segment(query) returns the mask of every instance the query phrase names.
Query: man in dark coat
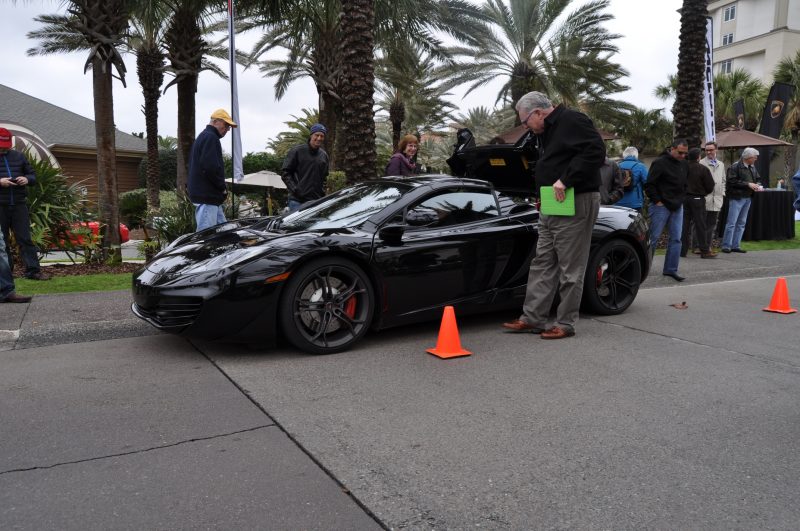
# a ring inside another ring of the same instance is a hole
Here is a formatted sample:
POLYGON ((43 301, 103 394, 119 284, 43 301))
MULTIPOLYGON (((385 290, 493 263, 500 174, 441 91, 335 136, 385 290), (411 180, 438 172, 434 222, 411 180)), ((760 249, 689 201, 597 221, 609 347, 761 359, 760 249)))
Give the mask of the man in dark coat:
POLYGON ((198 136, 192 146, 189 159, 188 190, 190 199, 196 208, 195 212, 197 231, 225 222, 224 210, 222 205, 227 195, 225 183, 224 166, 221 144, 221 140, 232 127, 238 127, 225 109, 218 109, 212 113, 210 122, 198 136))
POLYGON ((574 190, 575 213, 572 217, 540 214, 536 255, 531 264, 523 312, 519 319, 503 324, 505 328, 514 331, 539 333, 543 339, 558 339, 574 336, 583 289, 583 282, 590 249, 592 231, 598 214, 600 202, 600 170, 606 155, 604 142, 590 119, 584 114, 560 106, 555 107, 545 95, 539 92, 530 92, 522 97, 516 105, 520 120, 538 137, 539 157, 535 170, 535 190, 541 195, 541 186, 551 186, 555 201, 564 202, 568 187, 574 190), (554 325, 548 328, 547 323, 556 293, 560 296, 554 325))
POLYGON ((692 242, 692 223, 696 235, 701 258, 716 258, 717 254, 711 251, 706 228, 705 196, 714 191, 715 181, 708 167, 699 163, 701 148, 693 148, 689 150, 688 159, 687 188, 686 198, 684 204, 684 215, 683 219, 681 257, 686 257, 692 242))
POLYGON ((289 191, 288 206, 290 212, 296 212, 303 203, 324 197, 324 183, 329 171, 329 164, 328 155, 322 147, 327 131, 326 127, 318 122, 311 126, 309 140, 304 144, 297 145, 290 150, 285 159, 281 171, 282 179, 289 191))
POLYGON ((726 195, 728 199, 728 213, 721 246, 723 253, 746 253, 740 246, 745 229, 753 193, 763 191, 763 187, 759 184, 760 177, 755 166, 759 154, 758 150, 748 147, 743 150, 741 159, 732 165, 728 170, 726 178, 726 195))
POLYGON ((678 269, 681 250, 681 239, 683 219, 683 205, 686 193, 688 168, 685 159, 688 153, 688 142, 684 139, 675 139, 670 147, 651 164, 645 186, 645 192, 650 200, 649 210, 651 234, 651 253, 654 253, 658 240, 666 226, 668 233, 667 251, 663 268, 663 275, 668 276, 680 282, 686 278, 678 274, 678 269))
MULTIPOLYGON (((31 238, 29 212, 27 202, 28 188, 36 182, 33 168, 23 154, 13 149, 12 136, 6 128, 0 128, 0 187, 0 227, 6 242, 10 241, 10 231, 13 230, 16 241, 20 248, 22 260, 25 265, 25 277, 34 280, 48 280, 50 276, 42 272, 38 258, 38 251, 31 238)), ((9 244, 8 249, 8 261, 13 271, 13 257, 9 244)))
POLYGON ((31 297, 21 296, 16 293, 10 265, 7 254, 3 236, 0 230, 0 303, 26 303, 31 301, 31 297))

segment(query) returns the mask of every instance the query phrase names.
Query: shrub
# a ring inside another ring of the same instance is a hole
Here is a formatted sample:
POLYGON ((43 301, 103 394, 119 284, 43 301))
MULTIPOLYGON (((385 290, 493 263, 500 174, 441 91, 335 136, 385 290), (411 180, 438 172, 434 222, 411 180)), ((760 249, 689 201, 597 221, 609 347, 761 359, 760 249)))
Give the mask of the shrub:
POLYGON ((159 248, 161 248, 178 237, 184 234, 195 232, 195 209, 193 204, 189 200, 179 197, 175 191, 167 191, 160 194, 161 207, 159 216, 153 219, 153 225, 157 232, 157 236, 159 248))
POLYGON ((327 177, 326 190, 326 194, 330 194, 344 188, 347 184, 345 171, 331 171, 327 177))
MULTIPOLYGON (((177 179, 177 150, 173 149, 159 149, 159 181, 161 190, 175 190, 177 179)), ((142 188, 146 188, 146 181, 147 159, 145 156, 141 162, 138 169, 139 185, 142 188)))
POLYGON ((147 191, 144 187, 119 194, 119 202, 120 216, 124 223, 130 228, 137 228, 141 227, 145 224, 147 213, 147 191))
POLYGON ((52 165, 49 160, 41 160, 31 157, 27 151, 26 156, 31 163, 36 176, 36 182, 28 188, 28 202, 30 217, 32 240, 42 254, 55 245, 70 250, 82 247, 75 245, 67 235, 74 223, 87 218, 85 197, 82 192, 82 183, 69 183, 59 168, 52 165))

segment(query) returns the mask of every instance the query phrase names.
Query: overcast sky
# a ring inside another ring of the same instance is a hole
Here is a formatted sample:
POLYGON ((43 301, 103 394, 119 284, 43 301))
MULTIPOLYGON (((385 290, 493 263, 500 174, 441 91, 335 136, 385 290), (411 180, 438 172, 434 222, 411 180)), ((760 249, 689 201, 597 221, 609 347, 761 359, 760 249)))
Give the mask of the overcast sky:
MULTIPOLYGON (((26 50, 38 44, 25 36, 28 32, 41 26, 32 20, 35 15, 63 12, 63 2, 48 0, 18 0, 15 4, 0 0, 3 15, 0 19, 0 34, 3 38, 3 65, 0 75, 0 83, 92 119, 92 73, 82 74, 86 53, 40 57, 27 57, 26 50)), ((654 87, 665 82, 668 74, 677 72, 680 0, 643 1, 639 0, 610 0, 611 11, 616 18, 609 24, 610 31, 623 35, 617 42, 621 52, 616 59, 631 73, 625 83, 632 88, 618 97, 638 106, 649 109, 670 106, 652 96, 654 87)), ((296 81, 281 101, 275 101, 272 79, 262 78, 257 71, 243 71, 238 71, 241 131, 244 152, 264 151, 267 141, 286 129, 285 122, 302 115, 302 108, 317 108, 317 94, 312 82, 307 79, 296 81)), ((128 88, 114 81, 115 121, 118 128, 128 133, 144 131, 143 103, 133 56, 125 56, 128 88)), ((196 100, 198 132, 204 127, 211 112, 218 107, 231 108, 229 83, 208 72, 203 72, 200 77, 196 100)), ((162 136, 176 136, 177 120, 176 91, 174 86, 160 99, 159 132, 162 136)), ((492 107, 496 98, 497 86, 478 90, 463 99, 463 91, 455 91, 452 99, 461 114, 476 106, 492 107)), ((250 43, 246 37, 237 36, 237 47, 246 49, 250 43)), ((575 0, 576 6, 584 2, 575 0)))

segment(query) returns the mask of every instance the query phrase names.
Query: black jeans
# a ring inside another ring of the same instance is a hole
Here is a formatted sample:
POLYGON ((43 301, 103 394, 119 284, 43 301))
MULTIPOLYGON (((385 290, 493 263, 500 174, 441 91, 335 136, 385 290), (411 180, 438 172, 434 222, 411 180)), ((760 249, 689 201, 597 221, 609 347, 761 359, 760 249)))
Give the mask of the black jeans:
POLYGON ((7 246, 9 264, 13 265, 12 246, 9 244, 10 240, 9 233, 12 229, 16 240, 20 248, 22 260, 25 265, 25 276, 29 277, 36 274, 40 271, 40 266, 38 258, 38 251, 31 240, 29 215, 27 204, 17 204, 15 205, 0 205, 0 224, 7 246))
POLYGON ((701 196, 687 196, 684 202, 684 218, 682 230, 682 235, 681 256, 686 256, 692 241, 692 224, 694 224, 694 231, 697 237, 698 246, 703 254, 709 252, 709 243, 707 236, 705 206, 705 198, 701 196))

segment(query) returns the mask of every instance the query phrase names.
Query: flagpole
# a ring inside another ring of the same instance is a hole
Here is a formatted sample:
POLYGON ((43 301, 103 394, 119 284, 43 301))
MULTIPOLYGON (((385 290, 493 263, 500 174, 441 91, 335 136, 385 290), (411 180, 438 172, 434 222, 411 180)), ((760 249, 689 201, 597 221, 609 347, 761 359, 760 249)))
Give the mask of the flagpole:
POLYGON ((229 42, 229 72, 231 92, 231 101, 232 119, 239 126, 232 129, 232 165, 231 186, 232 208, 235 218, 239 215, 235 200, 234 184, 242 180, 243 176, 241 133, 241 120, 239 114, 238 91, 236 64, 235 31, 235 0, 228 0, 228 20, 229 42))

